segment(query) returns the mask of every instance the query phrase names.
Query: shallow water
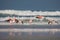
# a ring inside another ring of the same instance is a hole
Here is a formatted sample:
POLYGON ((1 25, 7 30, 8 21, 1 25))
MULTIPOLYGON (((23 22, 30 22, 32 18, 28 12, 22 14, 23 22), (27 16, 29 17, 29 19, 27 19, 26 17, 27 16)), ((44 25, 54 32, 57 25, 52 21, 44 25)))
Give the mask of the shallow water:
POLYGON ((35 29, 33 28, 41 29, 45 29, 46 28, 51 29, 55 28, 53 29, 57 28, 60 29, 60 25, 0 25, 0 29, 7 28, 15 28, 22 29, 27 28, 31 28, 35 29))
MULTIPOLYGON (((0 32, 0 40, 60 40, 60 32, 53 32, 55 33, 51 32, 15 32, 9 31, 11 32, 0 32)), ((6 29, 11 28, 22 29, 26 29, 30 28, 35 29, 60 29, 60 25, 0 25, 0 29, 6 29)))
POLYGON ((40 32, 36 33, 36 32, 29 33, 25 32, 17 33, 12 32, 11 36, 9 33, 11 32, 0 32, 0 40, 60 40, 60 32, 55 32, 57 33, 53 34, 49 32, 40 32))

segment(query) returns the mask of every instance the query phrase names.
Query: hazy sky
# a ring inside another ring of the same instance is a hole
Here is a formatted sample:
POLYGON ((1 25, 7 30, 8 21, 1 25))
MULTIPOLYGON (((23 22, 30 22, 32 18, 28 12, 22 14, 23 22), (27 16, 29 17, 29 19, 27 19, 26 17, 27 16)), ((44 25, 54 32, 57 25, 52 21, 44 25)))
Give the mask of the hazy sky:
POLYGON ((0 10, 10 9, 21 10, 60 10, 60 0, 0 0, 0 10))

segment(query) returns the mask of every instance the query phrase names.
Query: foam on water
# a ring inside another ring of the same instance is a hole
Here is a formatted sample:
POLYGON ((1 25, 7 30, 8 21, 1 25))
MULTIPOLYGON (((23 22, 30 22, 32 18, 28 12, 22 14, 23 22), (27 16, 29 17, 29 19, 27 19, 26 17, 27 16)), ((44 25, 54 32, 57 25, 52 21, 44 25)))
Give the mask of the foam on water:
POLYGON ((47 16, 46 19, 54 19, 54 20, 57 20, 60 21, 60 17, 57 17, 57 16, 60 16, 60 11, 31 11, 31 10, 0 10, 0 14, 3 14, 3 16, 1 15, 2 17, 0 17, 0 21, 3 21, 9 18, 7 16, 13 16, 11 18, 14 18, 14 15, 18 17, 16 17, 17 19, 29 19, 30 17, 31 19, 35 19, 35 17, 36 15, 43 15, 43 16, 47 16), (8 13, 9 15, 7 15, 8 13), (50 17, 51 15, 52 17, 50 17), (5 14, 6 14, 6 15, 5 14), (3 16, 4 16, 4 17, 3 16), (5 17, 6 16, 6 17, 5 17))
POLYGON ((5 14, 9 14, 20 15, 52 15, 50 16, 56 15, 60 15, 60 11, 43 11, 45 12, 41 11, 37 11, 25 10, 0 10, 0 13, 5 14))

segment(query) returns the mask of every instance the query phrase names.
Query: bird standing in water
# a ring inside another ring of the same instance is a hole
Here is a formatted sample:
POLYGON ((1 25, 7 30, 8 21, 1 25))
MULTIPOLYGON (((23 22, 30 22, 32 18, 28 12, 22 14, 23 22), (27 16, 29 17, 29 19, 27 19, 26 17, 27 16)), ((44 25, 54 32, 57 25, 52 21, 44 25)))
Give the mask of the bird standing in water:
POLYGON ((41 23, 43 19, 44 20, 45 17, 40 15, 36 16, 36 18, 40 19, 41 23))

